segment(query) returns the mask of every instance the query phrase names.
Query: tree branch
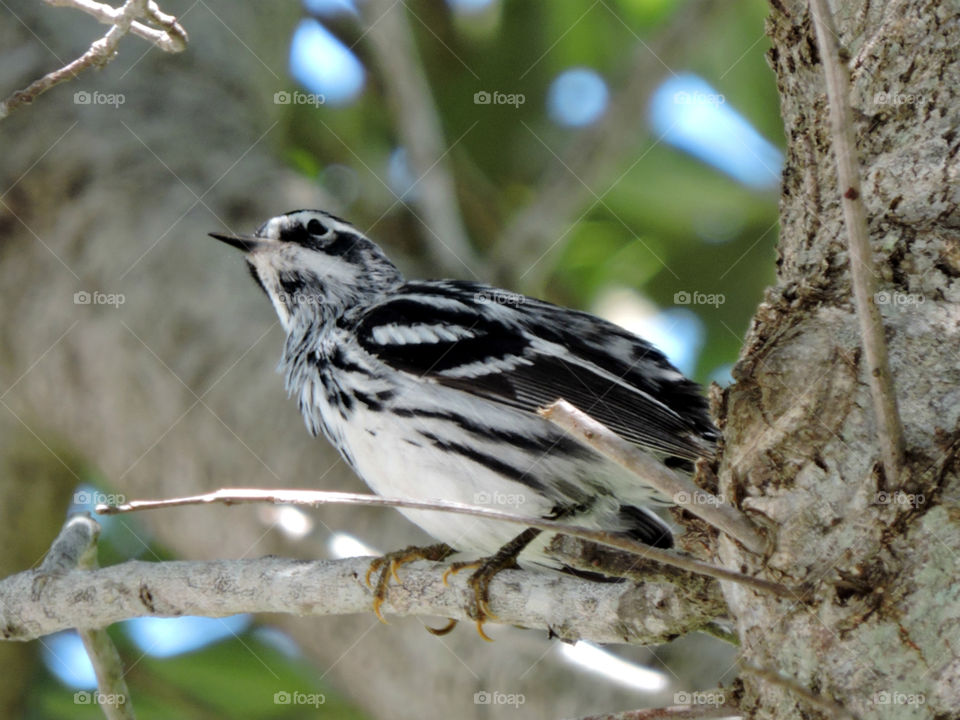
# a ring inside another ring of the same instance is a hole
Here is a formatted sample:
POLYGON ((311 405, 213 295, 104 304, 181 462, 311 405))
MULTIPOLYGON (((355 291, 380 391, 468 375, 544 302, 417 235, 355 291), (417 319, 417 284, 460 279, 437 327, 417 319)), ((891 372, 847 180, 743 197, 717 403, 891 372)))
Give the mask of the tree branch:
MULTIPOLYGON (((40 567, 34 572, 29 597, 32 604, 40 601, 49 582, 54 579, 59 581, 65 574, 76 571, 91 571, 96 569, 97 542, 100 534, 100 526, 88 515, 75 515, 66 522, 40 567)), ((99 694, 98 703, 108 720, 133 720, 134 714, 129 692, 124 679, 124 671, 121 659, 115 645, 104 628, 85 628, 78 631, 95 671, 99 694)), ((0 607, 6 607, 1 600, 0 607)))
POLYGON ((564 400, 560 400, 540 411, 540 415, 562 428, 576 438, 633 473, 647 484, 670 498, 673 502, 739 541, 750 551, 762 555, 768 550, 768 543, 757 531, 753 524, 733 506, 700 488, 690 480, 672 471, 647 453, 625 441, 606 427, 564 400))
POLYGON ((798 697, 803 701, 820 711, 837 720, 860 720, 857 716, 827 697, 813 692, 794 681, 768 669, 760 668, 745 662, 740 662, 739 667, 744 675, 752 675, 772 685, 777 686, 798 697))
POLYGON ((161 12, 154 0, 127 0, 120 9, 91 0, 43 0, 49 4, 59 7, 74 7, 90 14, 102 23, 113 25, 102 38, 94 42, 86 52, 77 59, 31 83, 27 88, 15 92, 0 103, 0 121, 21 106, 32 103, 38 96, 65 81, 74 79, 82 71, 93 66, 102 67, 113 60, 119 40, 129 32, 148 40, 165 52, 179 52, 185 49, 188 38, 186 32, 176 21, 175 17, 161 12), (160 26, 161 30, 140 22, 144 20, 160 26))
POLYGON ((85 629, 77 631, 95 671, 99 696, 96 701, 108 720, 134 720, 135 716, 131 698, 124 679, 125 672, 121 658, 117 649, 105 628, 85 629))
MULTIPOLYGON (((145 10, 140 14, 134 14, 134 19, 129 24, 129 32, 150 42, 166 52, 177 53, 186 49, 188 40, 187 33, 177 21, 176 17, 162 12, 154 0, 148 0, 145 10), (140 22, 139 19, 146 19, 163 29, 162 30, 140 22)), ((81 10, 92 16, 103 24, 118 25, 123 24, 125 12, 137 13, 139 8, 127 9, 128 3, 118 10, 107 4, 89 0, 44 0, 47 4, 58 7, 70 7, 81 10)))
MULTIPOLYGON (((681 705, 658 708, 651 708, 625 711, 611 714, 592 715, 578 720, 701 720, 740 717, 739 708, 731 702, 721 704, 681 705)), ((721 689, 699 693, 704 695, 717 695, 722 696, 726 693, 721 689)), ((688 693, 694 695, 698 693, 688 693)))
POLYGON ((103 515, 187 505, 221 503, 229 505, 256 502, 315 506, 327 504, 339 504, 406 508, 457 513, 506 522, 572 536, 627 552, 640 557, 686 571, 747 586, 757 591, 795 600, 801 600, 809 594, 808 588, 786 586, 705 563, 683 555, 651 547, 620 534, 565 524, 536 517, 519 515, 448 501, 419 501, 366 494, 326 491, 294 490, 268 490, 244 488, 227 488, 205 494, 168 499, 131 501, 117 506, 98 505, 96 510, 103 515))
MULTIPOLYGON (((101 628, 132 617, 197 615, 217 618, 238 613, 285 613, 303 616, 317 616, 372 612, 372 592, 364 579, 372 558, 307 561, 268 557, 259 559, 157 563, 130 561, 106 568, 91 570, 74 569, 46 576, 39 594, 33 592, 42 569, 26 571, 0 581, 0 632, 5 640, 26 641, 69 628, 101 628)), ((496 576, 490 586, 491 607, 498 616, 497 622, 545 630, 565 640, 585 639, 602 643, 654 644, 695 629, 704 622, 704 601, 699 587, 689 591, 670 582, 661 582, 652 576, 643 583, 599 583, 557 573, 506 570, 496 576)), ((391 584, 385 610, 395 615, 439 616, 467 620, 470 594, 466 576, 454 575, 444 585, 445 564, 416 562, 399 570, 401 582, 391 584)), ((724 605, 714 587, 715 602, 705 603, 719 613, 724 605)))
POLYGON ((885 472, 888 482, 895 483, 899 479, 904 461, 904 437, 889 361, 882 320, 875 301, 876 279, 869 239, 866 211, 863 201, 850 102, 849 69, 840 57, 836 40, 837 34, 826 0, 810 0, 810 8, 825 76, 832 131, 833 148, 837 167, 838 183, 847 234, 854 299, 868 370, 868 379, 876 416, 885 472))

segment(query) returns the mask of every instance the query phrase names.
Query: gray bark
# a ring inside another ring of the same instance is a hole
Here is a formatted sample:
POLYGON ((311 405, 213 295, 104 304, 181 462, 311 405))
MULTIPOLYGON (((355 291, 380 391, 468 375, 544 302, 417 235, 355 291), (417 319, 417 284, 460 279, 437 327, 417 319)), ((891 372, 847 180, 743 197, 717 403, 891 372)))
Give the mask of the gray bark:
MULTIPOLYGON (((878 295, 906 437, 907 469, 903 478, 885 478, 851 299, 850 279, 825 95, 824 75, 806 3, 774 3, 768 29, 774 44, 770 57, 779 82, 788 148, 781 203, 781 237, 778 280, 756 314, 735 374, 738 383, 717 398, 727 446, 720 468, 721 491, 738 499, 775 536, 776 552, 765 562, 722 540, 719 554, 730 566, 793 583, 815 583, 813 602, 785 602, 725 585, 726 598, 738 624, 743 654, 752 665, 776 669, 796 682, 832 698, 862 718, 949 718, 960 708, 957 563, 960 535, 955 509, 958 491, 956 454, 960 437, 960 331, 956 319, 960 270, 957 165, 960 71, 956 39, 960 30, 957 5, 923 2, 836 4, 840 44, 849 51, 854 115, 871 241, 881 290, 878 295)), ((810 718, 810 708, 788 691, 747 676, 742 701, 748 718, 810 718)))
MULTIPOLYGON (((270 557, 255 559, 165 563, 130 561, 97 570, 47 571, 45 567, 0 580, 0 638, 23 642, 71 628, 102 628, 127 618, 147 616, 174 617, 188 615, 219 617, 250 612, 313 616, 358 614, 370 611, 373 590, 364 582, 372 558, 312 561, 270 557)), ((497 617, 496 623, 537 629, 568 642, 584 639, 597 643, 658 644, 701 627, 723 610, 716 583, 706 581, 684 588, 674 582, 608 583, 599 583, 556 573, 510 570, 499 573, 490 586, 490 604, 497 617), (698 615, 691 608, 712 610, 698 615)), ((466 573, 444 579, 447 564, 406 564, 398 574, 402 581, 392 583, 384 612, 391 617, 411 615, 450 618, 473 625, 467 611, 471 602, 466 573)))

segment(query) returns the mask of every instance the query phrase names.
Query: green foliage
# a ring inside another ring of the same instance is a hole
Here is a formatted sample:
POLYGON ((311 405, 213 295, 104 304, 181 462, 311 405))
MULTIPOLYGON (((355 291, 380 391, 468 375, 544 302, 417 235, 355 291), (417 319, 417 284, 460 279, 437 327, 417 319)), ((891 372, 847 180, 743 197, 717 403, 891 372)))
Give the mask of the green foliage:
MULTIPOLYGON (((560 72, 575 66, 593 68, 607 80, 614 97, 629 77, 641 41, 653 47, 656 35, 693 7, 669 0, 623 0, 604 2, 507 0, 479 16, 453 19, 443 3, 412 3, 411 22, 448 144, 461 138, 449 154, 464 217, 475 244, 497 267, 496 241, 511 219, 534 201, 544 182, 566 171, 559 161, 584 130, 557 127, 545 114, 549 82, 560 72), (473 104, 473 93, 482 90, 524 94, 525 102, 517 107, 473 104)), ((695 373, 701 381, 735 360, 750 317, 775 271, 776 192, 750 189, 651 136, 643 108, 636 118, 636 133, 622 136, 622 162, 592 186, 585 207, 570 209, 565 221, 575 223, 543 258, 550 271, 545 289, 519 286, 510 289, 546 294, 546 299, 588 309, 601 290, 612 285, 632 288, 665 309, 672 307, 674 295, 682 290, 724 295, 724 304, 690 306, 705 326, 706 341, 695 373)), ((347 200, 344 212, 362 225, 377 219, 396 200, 384 186, 388 155, 399 142, 386 101, 385 89, 373 80, 356 103, 344 108, 291 107, 285 153, 293 165, 322 183, 324 166, 338 162, 356 170, 360 191, 347 200)), ((663 80, 686 71, 699 74, 773 143, 782 144, 776 86, 764 57, 768 43, 763 33, 764 1, 750 0, 735 5, 707 4, 680 57, 652 64, 663 80)), ((422 256, 423 275, 433 276, 422 244, 409 245, 419 228, 399 202, 375 227, 373 235, 393 252, 422 256)))

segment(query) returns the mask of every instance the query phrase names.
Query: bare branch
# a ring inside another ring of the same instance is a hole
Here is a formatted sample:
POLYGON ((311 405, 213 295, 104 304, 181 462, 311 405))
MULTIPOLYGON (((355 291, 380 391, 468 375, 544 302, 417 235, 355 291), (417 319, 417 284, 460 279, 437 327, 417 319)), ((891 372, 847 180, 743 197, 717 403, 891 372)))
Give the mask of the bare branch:
MULTIPOLYGON (((659 708, 653 708, 625 711, 611 714, 593 715, 579 720, 703 720, 715 718, 725 718, 740 717, 737 706, 729 703, 721 704, 682 705, 659 708)), ((717 690, 704 692, 703 694, 713 693, 724 694, 722 688, 717 690)))
MULTIPOLYGON (((75 515, 67 521, 45 557, 38 570, 37 577, 41 579, 64 573, 77 567, 88 569, 96 566, 96 548, 100 530, 100 525, 88 515, 75 515)), ((38 593, 40 589, 35 589, 34 594, 38 593)))
POLYGON ((603 425, 564 400, 560 400, 540 411, 541 415, 573 435, 578 440, 588 445, 636 475, 644 482, 670 498, 675 503, 736 539, 752 552, 763 555, 767 551, 768 543, 757 531, 751 522, 731 505, 701 489, 687 478, 675 473, 647 453, 625 441, 603 425))
POLYGON ((161 12, 154 0, 127 0, 120 9, 90 0, 43 0, 49 4, 60 7, 72 7, 85 11, 103 23, 113 25, 103 37, 91 44, 89 49, 77 59, 33 82, 27 88, 15 92, 0 103, 0 120, 21 106, 32 103, 36 98, 58 84, 76 77, 84 70, 93 66, 102 67, 113 60, 119 40, 129 32, 143 37, 167 52, 179 52, 186 48, 187 34, 174 17, 161 12), (142 20, 159 25, 160 30, 138 21, 142 20))
POLYGON ((99 695, 97 703, 108 720, 133 720, 135 716, 130 694, 124 679, 125 671, 118 651, 106 629, 83 629, 78 632, 95 671, 99 695))
MULTIPOLYGON (((34 573, 28 598, 33 603, 40 601, 51 580, 59 581, 66 574, 78 570, 95 570, 97 565, 96 558, 100 527, 89 515, 75 515, 66 522, 40 567, 34 573)), ((124 679, 124 669, 118 651, 104 628, 85 628, 78 631, 95 671, 99 694, 98 703, 108 720, 132 720, 134 715, 129 692, 124 679)))
POLYGON ((572 536, 628 552, 643 558, 695 573, 748 586, 758 591, 800 601, 810 592, 805 588, 793 588, 759 578, 745 575, 664 550, 657 549, 618 534, 550 521, 538 517, 524 516, 448 501, 434 501, 426 502, 364 494, 327 491, 289 490, 268 490, 241 488, 228 488, 201 495, 180 497, 166 500, 149 500, 133 501, 117 506, 98 505, 96 509, 99 514, 110 514, 196 504, 222 503, 227 505, 256 502, 315 506, 333 504, 396 507, 457 513, 497 520, 572 536))
POLYGON ((882 320, 875 301, 876 279, 869 239, 866 211, 863 201, 852 113, 849 101, 850 90, 849 69, 839 56, 834 25, 826 0, 811 0, 810 7, 825 75, 832 130, 833 148, 837 166, 838 184, 847 232, 854 300, 867 363, 868 379, 876 416, 885 472, 888 481, 894 483, 899 479, 904 461, 904 439, 890 367, 882 320))
POLYGON ((817 694, 800 685, 794 681, 770 670, 757 667, 741 661, 739 666, 744 674, 752 675, 768 683, 778 686, 799 697, 808 704, 827 714, 827 716, 840 720, 858 720, 857 716, 823 695, 817 694))
MULTIPOLYGON (((270 557, 209 562, 129 562, 97 570, 74 570, 49 577, 38 600, 30 596, 38 571, 26 571, 0 581, 0 626, 3 640, 26 641, 72 627, 103 627, 131 617, 196 615, 212 617, 265 612, 317 616, 372 612, 372 592, 364 579, 372 558, 307 561, 270 557)), ((489 589, 496 622, 549 631, 562 639, 639 644, 662 643, 671 637, 694 630, 702 621, 702 599, 669 582, 621 583, 598 583, 558 573, 507 570, 494 577, 489 589), (696 612, 686 612, 693 602, 696 612)), ((419 562, 406 565, 399 571, 401 582, 391 584, 385 610, 395 615, 437 616, 468 620, 471 594, 465 574, 453 576, 444 584, 445 564, 419 562)))
MULTIPOLYGON (((150 20, 161 29, 151 27, 134 18, 129 25, 129 32, 150 42, 166 52, 177 53, 186 49, 188 40, 187 32, 178 23, 175 16, 163 13, 154 0, 148 0, 145 10, 142 15, 135 15, 133 17, 150 20)), ((81 10, 92 16, 103 24, 116 25, 123 23, 126 5, 120 9, 92 0, 44 0, 47 4, 58 7, 70 7, 81 10)))

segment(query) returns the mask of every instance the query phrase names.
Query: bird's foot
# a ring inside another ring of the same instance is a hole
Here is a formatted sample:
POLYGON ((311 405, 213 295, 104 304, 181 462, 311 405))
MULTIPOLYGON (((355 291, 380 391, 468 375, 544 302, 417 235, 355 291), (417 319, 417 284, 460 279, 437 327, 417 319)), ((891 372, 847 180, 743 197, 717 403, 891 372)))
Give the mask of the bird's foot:
MULTIPOLYGON (((529 528, 504 546, 493 556, 470 562, 454 562, 444 573, 443 578, 444 584, 448 584, 449 576, 468 568, 477 568, 467 581, 472 592, 473 600, 467 612, 475 622, 478 634, 485 640, 492 641, 482 627, 487 620, 497 620, 497 616, 489 606, 489 585, 493 578, 504 569, 518 568, 516 560, 521 551, 540 533, 539 529, 529 528)), ((444 632, 449 632, 453 626, 448 626, 444 632)))
MULTIPOLYGON (((489 607, 489 585, 494 576, 502 570, 517 566, 514 558, 506 563, 494 562, 496 555, 480 560, 468 562, 455 562, 444 572, 443 581, 447 586, 449 576, 468 568, 477 568, 467 581, 472 593, 472 603, 468 609, 469 616, 475 621, 477 631, 481 638, 488 641, 493 641, 484 631, 483 626, 486 621, 498 619, 496 614, 489 607)), ((450 626, 446 631, 452 630, 454 626, 450 626)))
MULTIPOLYGON (((401 583, 397 570, 401 565, 419 560, 442 561, 457 551, 443 543, 424 547, 410 546, 402 550, 387 553, 371 562, 366 574, 365 581, 368 587, 374 587, 373 609, 379 620, 385 624, 388 624, 381 612, 381 608, 387 597, 389 583, 391 576, 396 582, 401 583), (375 586, 371 581, 371 575, 379 572, 375 586)), ((438 635, 447 634, 455 624, 454 620, 454 624, 438 630, 426 628, 438 635)))

